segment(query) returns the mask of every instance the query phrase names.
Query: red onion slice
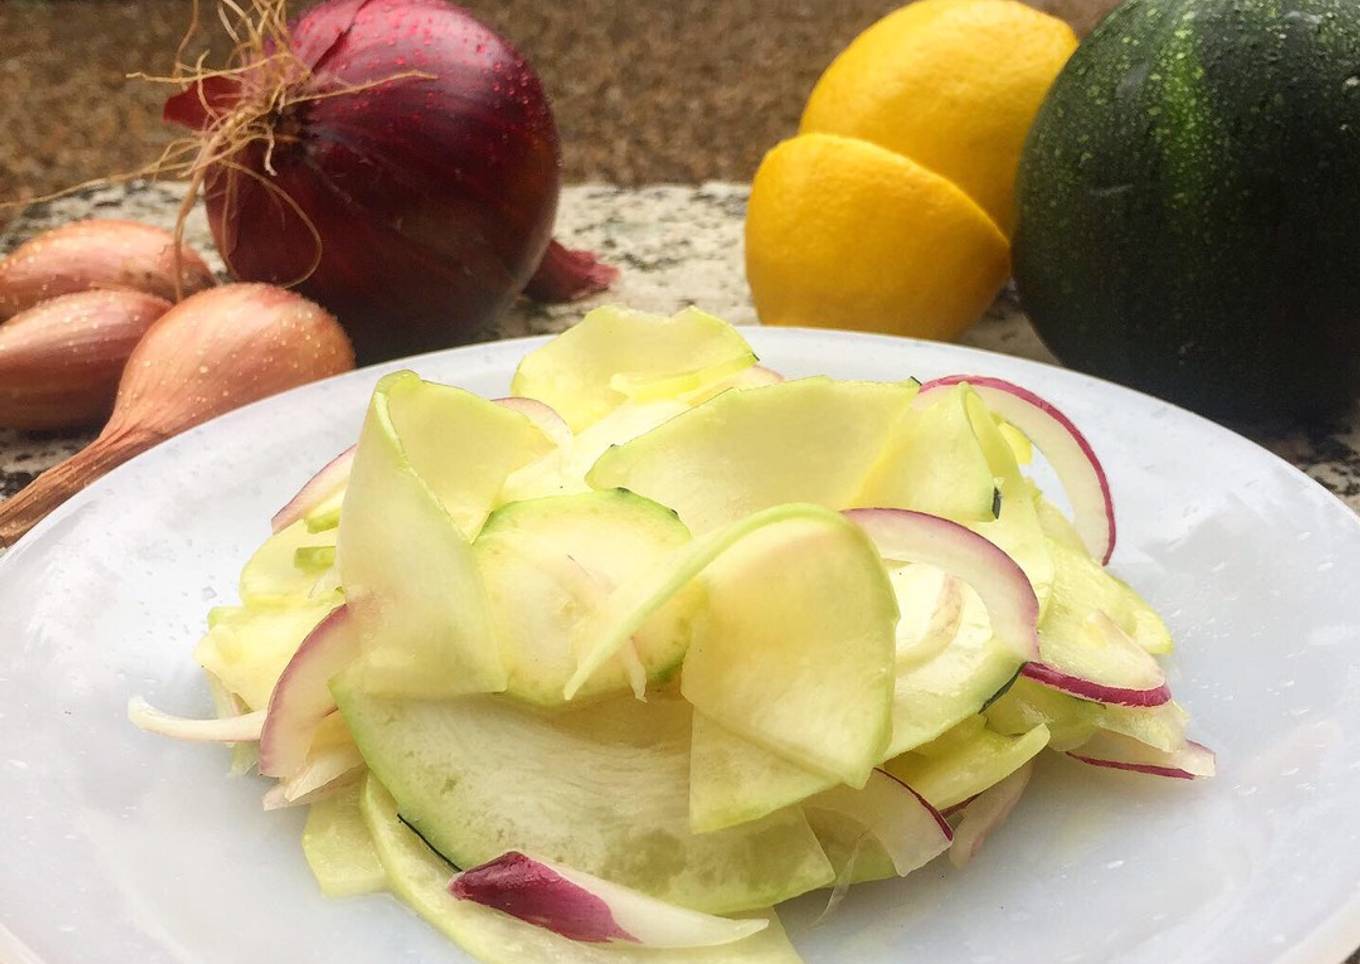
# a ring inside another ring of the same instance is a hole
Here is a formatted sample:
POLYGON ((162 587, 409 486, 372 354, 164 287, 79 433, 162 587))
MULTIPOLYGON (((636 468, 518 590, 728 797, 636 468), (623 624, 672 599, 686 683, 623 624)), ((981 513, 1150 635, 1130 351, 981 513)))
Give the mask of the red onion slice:
POLYGON ((555 445, 560 448, 570 445, 573 439, 573 433, 568 425, 552 407, 538 400, 519 396, 509 396, 493 400, 495 404, 524 415, 555 445))
POLYGON ((905 562, 921 562, 935 566, 971 585, 987 608, 994 635, 1023 659, 1032 660, 1039 655, 1037 629, 1039 605, 1031 583, 1014 560, 992 542, 963 526, 944 518, 910 510, 881 508, 846 510, 844 514, 866 532, 884 558, 905 562))
POLYGON ((1158 750, 1131 738, 1108 732, 1099 732, 1089 740, 1075 749, 1068 751, 1068 755, 1090 765, 1123 770, 1173 779, 1192 779, 1212 777, 1216 771, 1216 758, 1212 750, 1194 741, 1186 740, 1180 748, 1170 752, 1158 750))
POLYGON ((732 920, 679 907, 597 877, 513 851, 451 879, 448 890, 457 898, 477 902, 573 940, 591 943, 626 942, 661 948, 682 948, 715 946, 738 941, 768 927, 767 919, 732 920))
POLYGON ((1097 612, 1087 621, 1091 634, 1074 639, 1045 634, 1040 645, 1041 660, 1025 664, 1022 674, 1051 688, 1085 699, 1108 704, 1147 707, 1159 706, 1170 701, 1171 693, 1163 670, 1158 661, 1103 613, 1097 612))
POLYGON ((355 780, 364 770, 365 762, 355 745, 346 744, 327 748, 317 754, 291 779, 279 782, 264 795, 262 805, 264 811, 306 805, 331 794, 355 780))
POLYGON ((903 877, 924 865, 950 847, 953 832, 944 817, 911 787, 882 769, 874 769, 862 790, 841 785, 811 796, 803 803, 806 808, 828 810, 849 818, 864 827, 878 842, 889 856, 898 875, 903 877))
POLYGON ((1033 762, 1032 760, 963 806, 963 814, 949 851, 949 860, 957 868, 965 867, 979 851, 989 835, 1005 822, 1023 794, 1033 770, 1033 762))
POLYGON ((271 521, 272 531, 277 533, 299 521, 338 492, 347 484, 357 446, 351 446, 328 463, 307 482, 290 501, 274 515, 271 521))
POLYGON ((236 743, 259 740, 265 719, 264 710, 241 715, 210 719, 187 718, 166 713, 152 706, 142 697, 134 696, 128 702, 128 718, 135 726, 145 731, 172 738, 191 741, 236 743))
POLYGON ((955 374, 931 380, 922 385, 918 398, 923 398, 932 393, 964 382, 973 388, 990 408, 1025 434, 1039 449, 1058 475, 1073 509, 1075 527, 1093 557, 1106 564, 1113 553, 1116 541, 1115 513, 1107 475, 1089 442, 1069 418, 1049 402, 1025 388, 999 378, 977 375, 955 374))
POLYGON ((752 366, 733 378, 735 387, 757 387, 765 385, 782 383, 786 379, 780 372, 758 364, 752 366))
POLYGON ((322 720, 337 709, 329 688, 330 680, 350 665, 360 654, 359 641, 346 606, 342 605, 331 611, 305 638, 284 669, 272 692, 260 738, 259 770, 264 775, 285 778, 293 777, 304 767, 313 737, 322 720))
POLYGON ((1045 663, 1029 662, 1021 669, 1022 675, 1052 688, 1080 698, 1107 704, 1150 707, 1165 704, 1171 700, 1171 691, 1165 683, 1146 689, 1112 686, 1062 672, 1045 663))

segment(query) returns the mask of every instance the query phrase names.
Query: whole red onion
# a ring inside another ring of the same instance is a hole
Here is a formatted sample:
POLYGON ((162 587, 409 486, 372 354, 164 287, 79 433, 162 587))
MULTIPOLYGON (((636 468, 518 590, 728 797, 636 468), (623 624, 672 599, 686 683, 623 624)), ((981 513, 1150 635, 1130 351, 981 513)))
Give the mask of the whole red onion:
MULTIPOLYGON (((208 217, 218 249, 236 278, 291 284, 335 313, 346 326, 363 363, 441 347, 482 334, 530 281, 548 249, 561 180, 558 134, 544 90, 530 65, 509 44, 462 9, 442 0, 328 0, 307 11, 287 32, 247 52, 248 62, 234 74, 210 76, 167 101, 165 118, 201 130, 209 160, 204 181, 208 217)), ((608 284, 613 269, 572 259, 556 244, 533 293, 567 297, 608 284)))

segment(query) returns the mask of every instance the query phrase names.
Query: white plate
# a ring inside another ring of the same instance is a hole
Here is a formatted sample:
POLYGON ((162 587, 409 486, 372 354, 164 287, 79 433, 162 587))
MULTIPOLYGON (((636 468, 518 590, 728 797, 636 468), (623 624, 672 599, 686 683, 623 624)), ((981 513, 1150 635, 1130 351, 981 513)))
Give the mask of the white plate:
MULTIPOLYGON (((1207 421, 1134 392, 1055 368, 959 347, 832 332, 754 329, 747 332, 765 363, 790 374, 885 379, 969 371, 1011 377, 1056 402, 1085 430, 1110 472, 1121 527, 1113 567, 1164 612, 1181 646, 1171 661, 1173 689, 1195 717, 1194 735, 1218 750, 1219 778, 1190 785, 1095 769, 1055 757, 1045 764, 1015 817, 964 873, 938 862, 908 879, 855 888, 828 923, 809 928, 826 896, 803 897, 784 917, 800 948, 812 962, 1338 961, 1360 944, 1360 592, 1360 521, 1346 507, 1286 463, 1207 421)), ((258 778, 228 779, 224 752, 140 734, 125 721, 126 699, 139 692, 169 710, 207 715, 211 702, 190 654, 208 607, 234 599, 234 578, 274 511, 314 469, 353 440, 378 370, 370 368, 243 409, 148 453, 75 498, 0 562, 0 960, 50 963, 463 961, 452 946, 387 896, 331 902, 318 894, 299 849, 301 812, 260 813, 258 778)), ((500 396, 531 339, 432 354, 408 363, 425 376, 500 396)))

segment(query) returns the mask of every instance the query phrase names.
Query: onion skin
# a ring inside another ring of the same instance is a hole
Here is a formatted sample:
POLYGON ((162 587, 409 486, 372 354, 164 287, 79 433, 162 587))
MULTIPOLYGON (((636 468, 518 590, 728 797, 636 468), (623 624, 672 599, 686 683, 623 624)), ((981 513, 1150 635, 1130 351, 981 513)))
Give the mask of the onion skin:
POLYGON ((325 501, 347 485, 358 444, 349 447, 325 465, 300 489, 296 495, 271 518, 271 531, 276 534, 291 525, 303 519, 325 501))
POLYGON ((110 415, 126 361, 152 323, 172 307, 167 300, 137 291, 92 290, 59 296, 19 313, 0 326, 0 427, 34 430, 68 429, 100 424, 110 415))
POLYGON ((263 284, 232 284, 187 299, 153 325, 135 351, 120 384, 115 411, 104 434, 137 429, 169 438, 227 411, 296 386, 353 369, 353 351, 333 316, 293 292, 263 284))
POLYGON ((182 285, 177 293, 174 237, 170 232, 151 226, 122 220, 87 220, 74 222, 43 233, 22 244, 0 262, 0 320, 7 319, 46 300, 67 294, 95 289, 137 290, 170 301, 216 284, 211 270, 198 254, 186 246, 181 247, 182 285))
POLYGON ((616 267, 603 263, 590 251, 568 249, 555 241, 551 241, 537 270, 524 289, 524 295, 533 300, 546 303, 569 302, 606 290, 618 279, 619 271, 616 267))
MULTIPOLYGON (((255 175, 219 163, 209 171, 203 185, 209 220, 217 247, 236 278, 298 285, 296 289, 342 318, 364 363, 438 348, 484 335, 530 280, 549 243, 561 181, 557 130, 541 83, 521 55, 464 11, 441 0, 329 0, 307 11, 292 30, 293 52, 310 73, 290 83, 291 104, 272 119, 277 134, 267 170, 264 142, 247 143, 231 160, 255 175), (296 99, 327 92, 325 99, 296 99)), ((211 131, 224 112, 261 101, 278 82, 257 69, 180 93, 166 103, 165 118, 211 131)))
POLYGON ((232 284, 203 291, 178 304, 154 322, 129 358, 120 383, 112 417, 96 440, 80 452, 51 469, 0 506, 0 547, 12 544, 70 496, 121 463, 167 439, 227 411, 302 384, 350 370, 354 365, 353 350, 335 318, 318 306, 289 291, 263 284, 232 284))

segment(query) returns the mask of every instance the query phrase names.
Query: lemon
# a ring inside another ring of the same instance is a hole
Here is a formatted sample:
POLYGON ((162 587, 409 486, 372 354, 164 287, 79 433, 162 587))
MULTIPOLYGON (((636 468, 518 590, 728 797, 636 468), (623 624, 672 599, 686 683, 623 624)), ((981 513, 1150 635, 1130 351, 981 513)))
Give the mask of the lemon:
POLYGON ((763 323, 868 330, 936 339, 954 339, 984 311, 1009 273, 1009 242, 983 210, 949 180, 903 156, 863 140, 824 134, 807 134, 780 143, 766 155, 753 181, 746 223, 746 267, 755 305, 763 323))
POLYGON ((953 181, 983 207, 1008 236, 1015 226, 1014 182, 1023 142, 1045 94, 1078 43, 1071 29, 1062 21, 1013 0, 919 0, 888 15, 860 34, 831 64, 813 90, 800 124, 800 133, 824 132, 866 139, 905 156, 953 181))

